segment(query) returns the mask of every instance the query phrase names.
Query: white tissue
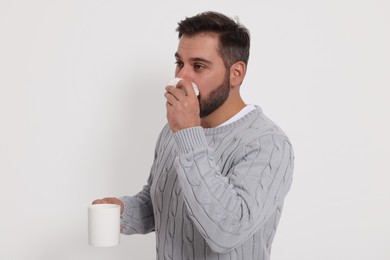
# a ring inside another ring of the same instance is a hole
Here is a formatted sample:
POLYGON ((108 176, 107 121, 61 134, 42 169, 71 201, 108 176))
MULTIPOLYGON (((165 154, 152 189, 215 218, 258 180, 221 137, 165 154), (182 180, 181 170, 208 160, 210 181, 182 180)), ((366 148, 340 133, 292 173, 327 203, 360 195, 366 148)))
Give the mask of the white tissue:
MULTIPOLYGON (((170 79, 167 84, 168 85, 170 85, 176 87, 177 83, 181 80, 183 79, 181 78, 172 78, 174 79, 170 79)), ((199 90, 197 86, 193 81, 192 84, 194 91, 197 97, 199 94, 199 90)))

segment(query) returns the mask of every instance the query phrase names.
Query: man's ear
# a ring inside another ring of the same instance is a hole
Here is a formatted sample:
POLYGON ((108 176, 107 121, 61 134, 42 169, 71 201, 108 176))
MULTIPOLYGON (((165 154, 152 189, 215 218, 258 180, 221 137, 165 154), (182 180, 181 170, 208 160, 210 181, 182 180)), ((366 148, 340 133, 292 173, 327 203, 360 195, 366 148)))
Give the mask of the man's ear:
POLYGON ((245 76, 246 70, 246 65, 244 62, 240 61, 239 61, 235 63, 230 67, 230 83, 232 88, 234 88, 239 87, 242 83, 245 76))

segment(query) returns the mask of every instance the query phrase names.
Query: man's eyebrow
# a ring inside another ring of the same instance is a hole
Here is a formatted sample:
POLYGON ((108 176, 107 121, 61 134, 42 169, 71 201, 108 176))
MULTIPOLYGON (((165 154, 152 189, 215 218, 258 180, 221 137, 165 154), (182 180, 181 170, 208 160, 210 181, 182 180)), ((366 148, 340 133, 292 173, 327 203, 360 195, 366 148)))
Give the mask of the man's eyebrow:
POLYGON ((191 61, 196 62, 202 62, 208 64, 212 64, 212 61, 202 58, 198 57, 193 57, 195 58, 190 58, 191 61))
MULTIPOLYGON (((190 58, 190 61, 195 62, 203 62, 208 64, 212 64, 212 61, 202 58, 198 57, 193 57, 195 58, 190 58)), ((181 59, 181 57, 176 51, 175 56, 177 59, 181 59)))
POLYGON ((175 53, 175 58, 181 59, 180 54, 179 56, 178 52, 175 53))

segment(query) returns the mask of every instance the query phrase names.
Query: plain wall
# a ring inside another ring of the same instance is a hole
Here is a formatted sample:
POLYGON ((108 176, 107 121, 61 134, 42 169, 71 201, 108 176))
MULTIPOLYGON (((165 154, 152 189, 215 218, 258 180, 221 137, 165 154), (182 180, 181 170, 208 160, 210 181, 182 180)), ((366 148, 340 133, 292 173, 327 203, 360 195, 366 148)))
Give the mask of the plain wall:
POLYGON ((249 28, 252 36, 252 47, 247 75, 241 89, 245 102, 260 105, 266 114, 286 131, 294 146, 296 159, 293 186, 285 201, 285 207, 272 249, 272 260, 324 260, 365 259, 390 260, 390 191, 389 187, 390 122, 390 5, 388 0, 266 1, 178 1, 60 0, 56 1, 0 0, 0 259, 26 260, 137 259, 155 259, 155 234, 122 236, 120 245, 112 248, 93 248, 87 244, 87 207, 94 199, 108 196, 133 195, 140 191, 148 176, 159 131, 166 122, 165 113, 164 85, 174 74, 174 55, 178 41, 175 30, 178 21, 202 11, 213 10, 236 16, 249 28))

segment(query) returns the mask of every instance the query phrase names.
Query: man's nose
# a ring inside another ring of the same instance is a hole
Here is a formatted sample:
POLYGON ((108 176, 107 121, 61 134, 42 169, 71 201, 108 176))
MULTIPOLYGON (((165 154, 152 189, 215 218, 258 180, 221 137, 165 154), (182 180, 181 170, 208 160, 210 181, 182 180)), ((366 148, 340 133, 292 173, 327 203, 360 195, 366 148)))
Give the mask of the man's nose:
POLYGON ((185 66, 184 66, 180 69, 181 70, 177 72, 176 77, 184 79, 188 81, 192 82, 192 77, 193 79, 192 73, 190 69, 191 68, 189 68, 185 66))

